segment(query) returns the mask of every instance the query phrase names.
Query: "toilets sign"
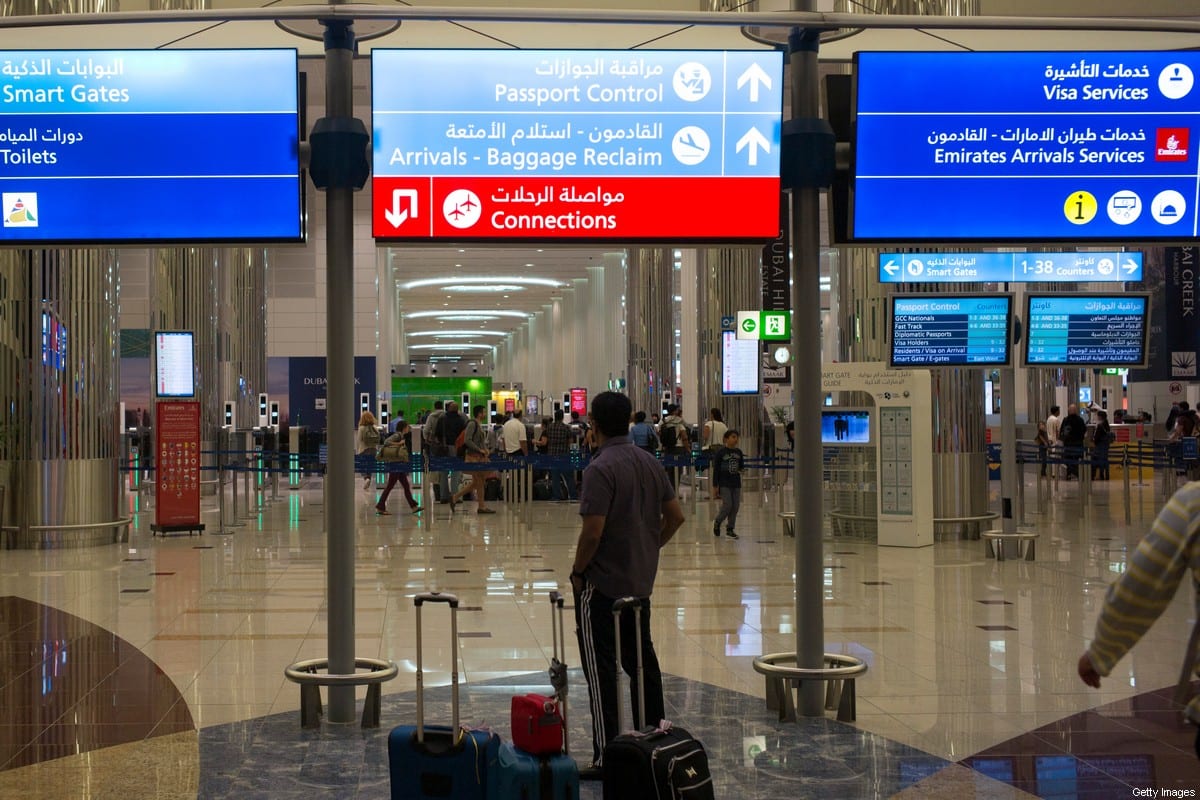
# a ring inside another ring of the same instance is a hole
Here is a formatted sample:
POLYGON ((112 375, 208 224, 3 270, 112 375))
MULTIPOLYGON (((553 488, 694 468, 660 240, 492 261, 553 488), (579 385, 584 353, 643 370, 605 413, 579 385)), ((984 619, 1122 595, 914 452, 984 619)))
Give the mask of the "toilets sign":
POLYGON ((381 240, 561 241, 565 240, 680 241, 766 240, 777 236, 782 100, 782 55, 774 51, 530 51, 378 50, 372 51, 373 135, 373 234, 381 240))
POLYGON ((296 50, 204 50, 0 51, 0 244, 299 241, 302 230, 296 50))

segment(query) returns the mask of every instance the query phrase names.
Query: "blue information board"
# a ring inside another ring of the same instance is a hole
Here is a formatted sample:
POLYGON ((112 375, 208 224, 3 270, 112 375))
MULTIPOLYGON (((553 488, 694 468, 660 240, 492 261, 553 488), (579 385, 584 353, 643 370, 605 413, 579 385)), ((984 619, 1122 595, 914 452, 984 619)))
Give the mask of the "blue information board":
POLYGON ((1025 362, 1032 366, 1140 367, 1145 365, 1147 349, 1149 298, 1147 294, 1130 293, 1115 295, 1088 294, 1084 295, 1028 294, 1025 330, 1025 362))
POLYGON ((34 51, 0 52, 0 191, 3 207, 0 243, 112 242, 297 241, 302 235, 296 50, 34 51))
POLYGON ((374 235, 385 239, 665 239, 774 238, 779 223, 763 215, 777 213, 782 115, 782 54, 775 51, 376 50, 372 51, 374 235))
POLYGON ((1011 363, 1010 348, 1013 297, 1009 294, 995 294, 962 296, 921 294, 909 295, 893 295, 891 299, 891 365, 895 367, 950 366, 963 365, 986 366, 1003 366, 1011 363))
POLYGON ((956 253, 886 252, 879 255, 879 279, 881 283, 1049 282, 1132 282, 1142 280, 1142 252, 1020 253, 956 253))
POLYGON ((1200 228, 1196 194, 1198 163, 1192 133, 1200 117, 1200 87, 1194 87, 1200 52, 1024 52, 1020 53, 859 53, 856 58, 855 169, 851 227, 854 240, 902 241, 1082 241, 1179 240, 1194 237, 1200 228))

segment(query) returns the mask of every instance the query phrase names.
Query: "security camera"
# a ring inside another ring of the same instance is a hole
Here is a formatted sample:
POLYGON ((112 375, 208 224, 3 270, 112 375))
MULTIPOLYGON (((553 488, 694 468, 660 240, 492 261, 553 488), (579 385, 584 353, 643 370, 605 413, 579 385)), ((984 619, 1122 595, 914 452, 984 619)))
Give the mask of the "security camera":
POLYGON ((472 369, 472 373, 474 374, 478 374, 478 368, 477 366, 473 366, 472 369))
POLYGON ((435 366, 431 366, 430 371, 431 374, 436 374, 437 371, 435 366))
POLYGON ((452 374, 457 374, 457 367, 452 367, 452 374))
POLYGON ((410 374, 415 374, 416 371, 415 366, 410 366, 410 374))

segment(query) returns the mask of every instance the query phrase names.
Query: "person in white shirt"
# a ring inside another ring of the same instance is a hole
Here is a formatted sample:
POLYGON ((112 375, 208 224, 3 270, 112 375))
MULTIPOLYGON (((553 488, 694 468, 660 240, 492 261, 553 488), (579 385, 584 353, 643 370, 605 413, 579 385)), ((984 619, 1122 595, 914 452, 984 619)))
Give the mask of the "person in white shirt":
POLYGON ((521 418, 523 412, 518 409, 513 411, 512 415, 502 426, 501 433, 505 454, 510 457, 519 454, 524 455, 528 453, 528 435, 527 430, 521 418))
POLYGON ((1060 440, 1060 429, 1061 425, 1060 408, 1058 405, 1052 405, 1045 423, 1046 437, 1049 443, 1049 450, 1052 460, 1060 457, 1062 450, 1060 440))

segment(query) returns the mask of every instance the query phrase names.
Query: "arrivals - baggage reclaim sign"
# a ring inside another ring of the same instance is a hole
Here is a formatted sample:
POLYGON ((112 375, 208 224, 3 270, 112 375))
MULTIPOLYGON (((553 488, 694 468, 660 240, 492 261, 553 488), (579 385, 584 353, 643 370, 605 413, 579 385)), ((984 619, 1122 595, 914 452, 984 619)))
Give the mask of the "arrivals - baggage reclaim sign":
POLYGON ((376 238, 390 240, 560 241, 565 240, 679 241, 764 240, 778 235, 779 172, 782 102, 782 54, 775 52, 417 50, 373 50, 373 231, 376 238))
POLYGON ((856 135, 852 236, 859 241, 1161 241, 1190 239, 1200 232, 1197 200, 1200 87, 1195 86, 1200 54, 1187 52, 1027 52, 1019 53, 860 53, 857 57, 856 135))

